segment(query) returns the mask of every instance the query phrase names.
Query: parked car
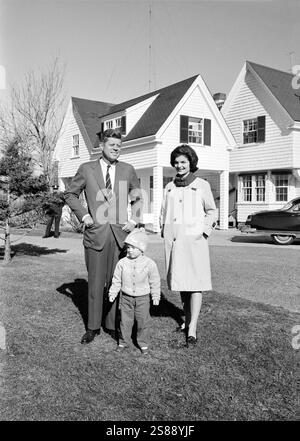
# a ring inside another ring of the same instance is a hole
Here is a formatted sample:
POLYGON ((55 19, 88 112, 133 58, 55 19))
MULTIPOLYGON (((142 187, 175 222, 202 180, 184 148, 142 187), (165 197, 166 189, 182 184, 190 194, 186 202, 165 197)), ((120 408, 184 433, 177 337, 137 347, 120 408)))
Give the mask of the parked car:
POLYGON ((292 243, 296 238, 300 238, 300 196, 288 202, 282 209, 256 212, 248 216, 246 222, 240 229, 243 233, 256 233, 266 235, 270 235, 275 243, 279 245, 287 245, 292 243))

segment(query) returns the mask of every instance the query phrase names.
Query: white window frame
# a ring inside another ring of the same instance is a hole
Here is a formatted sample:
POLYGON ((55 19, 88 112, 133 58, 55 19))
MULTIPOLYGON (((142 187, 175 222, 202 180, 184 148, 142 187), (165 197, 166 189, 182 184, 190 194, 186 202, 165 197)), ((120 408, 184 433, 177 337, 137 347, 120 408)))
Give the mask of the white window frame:
POLYGON ((242 131, 243 129, 242 136, 243 136, 242 143, 244 145, 251 144, 255 144, 257 143, 258 131, 258 118, 256 117, 257 118, 252 118, 244 120, 243 119, 242 126, 242 131), (246 141, 245 140, 245 136, 249 136, 249 140, 248 137, 246 141), (254 137, 254 139, 251 138, 254 137))
POLYGON ((204 118, 190 117, 188 117, 188 143, 198 144, 199 145, 203 146, 204 144, 204 118))
POLYGON ((122 126, 122 117, 117 117, 115 120, 115 126, 116 130, 117 128, 121 128, 122 126))
POLYGON ((266 204, 266 186, 267 174, 265 173, 253 174, 247 173, 249 174, 239 175, 240 187, 240 202, 245 203, 253 203, 257 204, 261 203, 266 204))
POLYGON ((289 179, 290 175, 287 173, 275 173, 277 174, 273 174, 274 185, 275 193, 275 202, 287 202, 289 199, 289 179), (279 179, 279 183, 277 183, 277 179, 279 179), (287 181, 284 184, 283 181, 287 181))
POLYGON ((266 198, 266 174, 262 174, 264 173, 255 175, 255 194, 256 202, 264 202, 265 204, 266 198))
POLYGON ((75 157, 79 157, 79 134, 75 134, 77 135, 73 135, 72 142, 72 156, 75 157))
POLYGON ((105 122, 105 130, 110 129, 114 128, 113 127, 113 120, 108 120, 106 121, 105 122))
POLYGON ((104 130, 111 129, 121 129, 122 127, 122 115, 115 118, 108 120, 104 121, 104 126, 105 126, 104 130))

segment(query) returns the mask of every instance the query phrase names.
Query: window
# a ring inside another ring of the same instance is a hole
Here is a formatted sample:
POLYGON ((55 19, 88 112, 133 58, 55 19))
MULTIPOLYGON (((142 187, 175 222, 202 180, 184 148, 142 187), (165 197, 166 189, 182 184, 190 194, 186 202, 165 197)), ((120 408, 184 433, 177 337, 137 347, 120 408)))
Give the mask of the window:
POLYGON ((119 118, 116 118, 115 123, 115 127, 117 128, 121 128, 122 124, 122 120, 120 116, 119 118))
POLYGON ((201 118, 189 118, 188 131, 188 142, 191 143, 197 143, 202 145, 203 143, 203 119, 201 118))
POLYGON ((73 135, 73 157, 75 157, 79 156, 79 134, 75 134, 77 135, 73 135))
POLYGON ((251 175, 247 175, 242 177, 242 198, 244 202, 251 202, 252 200, 252 177, 251 175))
POLYGON ((244 175, 240 177, 241 183, 241 200, 244 202, 265 202, 265 186, 266 178, 264 174, 257 174, 255 175, 244 175))
POLYGON ((299 203, 295 205, 292 209, 293 212, 300 212, 300 203, 299 203))
POLYGON ((288 201, 288 187, 289 175, 287 174, 276 174, 274 175, 275 195, 275 200, 278 201, 288 201))
POLYGON ((110 129, 119 129, 122 134, 125 134, 126 132, 126 116, 122 116, 114 119, 108 120, 103 123, 102 124, 101 130, 100 134, 101 133, 105 130, 110 129))
POLYGON ((154 203, 153 202, 153 177, 151 174, 150 179, 150 204, 154 203))
POLYGON ((243 123, 243 144, 248 144, 252 143, 265 142, 265 116, 258 116, 260 117, 244 120, 243 123))
POLYGON ((196 143, 205 146, 211 146, 211 120, 209 119, 197 117, 191 117, 183 115, 180 115, 180 143, 196 143))
POLYGON ((243 131, 243 143, 245 144, 252 143, 256 143, 257 141, 257 118, 253 119, 251 119, 243 121, 244 126, 243 131))
POLYGON ((263 174, 259 175, 256 175, 255 178, 255 183, 256 197, 256 201, 260 202, 264 202, 265 200, 265 175, 261 175, 263 174))

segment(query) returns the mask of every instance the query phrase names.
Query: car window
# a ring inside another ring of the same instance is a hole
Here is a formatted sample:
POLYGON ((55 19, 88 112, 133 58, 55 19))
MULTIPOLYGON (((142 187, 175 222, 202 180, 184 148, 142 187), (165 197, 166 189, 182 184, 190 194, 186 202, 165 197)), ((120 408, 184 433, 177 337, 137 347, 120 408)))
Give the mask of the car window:
POLYGON ((300 212, 300 203, 296 204, 291 210, 291 211, 296 212, 300 212))
POLYGON ((289 210, 292 206, 293 205, 291 201, 287 203, 280 209, 280 210, 284 211, 289 210))

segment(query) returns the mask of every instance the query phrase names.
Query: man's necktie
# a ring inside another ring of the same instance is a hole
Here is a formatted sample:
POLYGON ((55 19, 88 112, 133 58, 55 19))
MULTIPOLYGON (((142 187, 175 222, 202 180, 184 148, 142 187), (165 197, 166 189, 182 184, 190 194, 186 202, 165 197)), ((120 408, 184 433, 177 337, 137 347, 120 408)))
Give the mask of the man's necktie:
POLYGON ((110 202, 113 196, 112 187, 109 171, 109 170, 111 166, 109 165, 107 165, 106 180, 107 198, 109 202, 110 202))

